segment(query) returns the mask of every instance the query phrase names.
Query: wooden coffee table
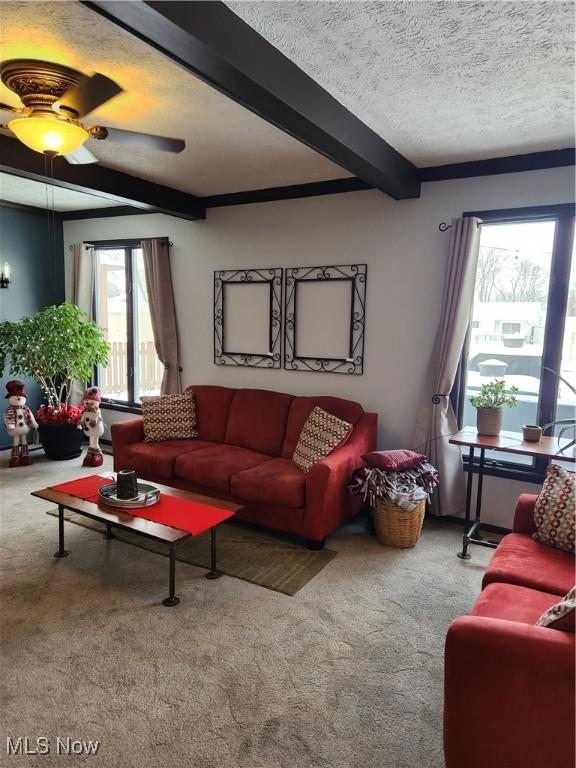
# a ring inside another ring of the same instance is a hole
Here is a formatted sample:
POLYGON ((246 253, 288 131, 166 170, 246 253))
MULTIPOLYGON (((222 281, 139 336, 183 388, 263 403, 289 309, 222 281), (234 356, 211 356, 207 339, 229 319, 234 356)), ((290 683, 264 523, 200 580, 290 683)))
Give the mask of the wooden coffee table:
MULTIPOLYGON (((58 506, 59 518, 59 546, 53 557, 60 558, 68 557, 69 552, 65 549, 64 534, 64 513, 66 509, 100 522, 106 524, 105 539, 113 539, 112 528, 119 528, 147 538, 167 544, 169 548, 169 596, 162 601, 164 605, 170 607, 177 605, 180 601, 175 594, 175 551, 178 544, 190 536, 196 536, 210 529, 211 535, 211 567, 205 578, 216 579, 222 574, 217 570, 216 531, 218 524, 231 517, 243 507, 240 505, 161 485, 154 483, 162 495, 162 500, 168 500, 172 497, 190 502, 190 524, 183 523, 179 528, 154 521, 154 506, 145 508, 146 519, 137 516, 138 510, 134 510, 134 514, 77 497, 50 487, 35 491, 30 495, 52 502, 58 506), (196 504, 203 504, 212 509, 203 511, 201 518, 194 516, 196 504)), ((102 473, 101 477, 115 479, 111 473, 102 473)))

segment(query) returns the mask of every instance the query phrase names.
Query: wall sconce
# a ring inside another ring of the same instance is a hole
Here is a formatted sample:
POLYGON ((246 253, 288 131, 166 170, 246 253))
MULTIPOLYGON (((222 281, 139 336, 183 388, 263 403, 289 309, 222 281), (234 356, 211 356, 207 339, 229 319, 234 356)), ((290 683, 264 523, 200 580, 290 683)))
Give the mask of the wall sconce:
POLYGON ((0 289, 7 289, 11 281, 10 279, 11 275, 10 265, 6 262, 0 274, 0 289))

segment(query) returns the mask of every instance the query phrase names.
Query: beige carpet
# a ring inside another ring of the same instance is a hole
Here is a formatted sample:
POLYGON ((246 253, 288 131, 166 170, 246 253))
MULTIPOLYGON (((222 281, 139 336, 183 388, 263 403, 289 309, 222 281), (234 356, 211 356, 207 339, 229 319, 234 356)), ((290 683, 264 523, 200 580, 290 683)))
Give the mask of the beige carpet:
MULTIPOLYGON (((283 535, 270 533, 259 527, 224 522, 218 526, 217 541, 217 567, 220 572, 291 596, 295 595, 335 557, 336 553, 326 548, 320 551, 310 551, 304 545, 283 535)), ((176 549, 177 561, 199 566, 205 569, 210 569, 210 533, 206 532, 200 536, 190 537, 179 543, 176 549)), ((121 529, 115 529, 114 534, 117 541, 168 557, 167 545, 121 529)), ((67 521, 101 534, 105 532, 105 525, 82 515, 66 510, 64 514, 67 521)), ((58 512, 56 507, 47 514, 58 518, 58 512)))
POLYGON ((96 536, 73 524, 67 527, 68 558, 55 561, 56 525, 47 512, 47 503, 29 496, 31 490, 94 471, 77 467, 79 462, 52 463, 36 457, 34 466, 2 470, 1 568, 2 727, 0 734, 0 766, 91 766, 105 768, 442 768, 442 659, 444 636, 451 619, 467 610, 475 598, 490 551, 476 547, 469 563, 456 558, 461 529, 427 522, 419 545, 411 550, 386 549, 365 534, 363 521, 345 528, 328 540, 338 556, 293 598, 226 576, 216 581, 205 580, 203 569, 178 563, 180 606, 168 610, 158 603, 165 591, 166 561, 157 555, 96 536), (5 736, 42 736, 100 740, 98 755, 89 757, 8 757, 5 736))

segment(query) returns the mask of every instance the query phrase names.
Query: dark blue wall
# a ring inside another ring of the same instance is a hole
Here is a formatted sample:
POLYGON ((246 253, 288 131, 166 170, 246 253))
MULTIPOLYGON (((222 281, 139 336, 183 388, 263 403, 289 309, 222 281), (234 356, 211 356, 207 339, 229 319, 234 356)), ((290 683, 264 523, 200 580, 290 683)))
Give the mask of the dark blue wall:
MULTIPOLYGON (((65 286, 62 223, 56 220, 55 231, 48 223, 48 214, 3 206, 0 201, 0 269, 8 262, 11 269, 11 285, 6 289, 0 289, 0 320, 16 321, 25 316, 31 316, 44 307, 64 302, 65 286)), ((30 398, 27 404, 34 410, 41 402, 41 392, 36 384, 27 380, 26 384, 30 398)), ((3 412, 5 405, 6 381, 13 377, 7 369, 0 380, 0 408, 3 412)), ((12 442, 5 430, 2 419, 0 423, 0 449, 9 446, 12 442)))

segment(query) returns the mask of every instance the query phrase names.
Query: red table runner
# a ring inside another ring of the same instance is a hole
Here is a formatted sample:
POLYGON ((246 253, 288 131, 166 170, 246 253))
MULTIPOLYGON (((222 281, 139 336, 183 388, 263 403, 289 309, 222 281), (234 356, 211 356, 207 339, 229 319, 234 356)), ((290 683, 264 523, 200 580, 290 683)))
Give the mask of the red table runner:
POLYGON ((198 535, 233 516, 234 512, 206 504, 176 497, 166 493, 161 493, 159 502, 153 506, 134 509, 120 509, 103 504, 98 496, 98 489, 102 486, 115 481, 114 477, 107 478, 97 475, 92 475, 87 477, 53 486, 52 489, 100 505, 108 511, 122 512, 131 516, 138 517, 189 533, 194 536, 198 535))

